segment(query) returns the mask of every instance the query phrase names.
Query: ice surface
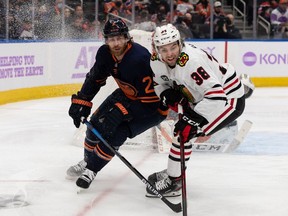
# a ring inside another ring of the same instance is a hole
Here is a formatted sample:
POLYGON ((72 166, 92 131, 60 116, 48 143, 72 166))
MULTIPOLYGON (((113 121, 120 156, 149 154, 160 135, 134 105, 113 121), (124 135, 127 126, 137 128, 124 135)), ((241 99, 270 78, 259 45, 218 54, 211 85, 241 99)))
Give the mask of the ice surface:
MULTIPOLYGON (((67 113, 70 105, 70 97, 63 97, 14 103, 0 106, 0 216, 114 216, 118 215, 133 216, 156 216, 183 215, 174 213, 160 200, 145 197, 145 185, 116 157, 99 173, 89 189, 80 194, 76 193, 75 181, 65 179, 65 173, 67 168, 82 159, 83 150, 71 144, 75 128, 67 113)), ((251 120, 253 124, 251 131, 241 146, 234 152, 229 154, 193 153, 188 165, 187 172, 188 216, 288 216, 288 210, 288 112, 288 88, 257 88, 252 96, 247 102, 247 107, 244 114, 239 118, 239 125, 246 119, 251 120)), ((128 160, 145 176, 165 168, 167 161, 167 155, 158 153, 141 148, 141 150, 133 150, 125 149, 121 150, 122 155, 128 160)), ((169 199, 175 203, 181 201, 181 197, 169 199)))

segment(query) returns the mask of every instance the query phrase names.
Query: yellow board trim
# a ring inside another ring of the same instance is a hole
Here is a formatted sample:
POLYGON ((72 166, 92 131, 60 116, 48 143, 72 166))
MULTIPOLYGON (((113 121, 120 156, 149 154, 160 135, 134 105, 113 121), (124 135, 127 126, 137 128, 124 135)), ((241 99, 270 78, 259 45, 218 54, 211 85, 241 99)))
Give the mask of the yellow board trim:
POLYGON ((258 87, 288 87, 288 77, 251 77, 251 79, 257 88, 258 87))
POLYGON ((43 86, 39 87, 25 88, 18 89, 5 91, 0 92, 0 105, 2 105, 8 103, 16 102, 35 99, 48 98, 52 97, 69 96, 76 92, 80 90, 82 84, 62 84, 64 85, 43 86))
MULTIPOLYGON (((16 90, 0 91, 0 105, 8 103, 23 101, 28 100, 45 98, 65 96, 69 96, 76 92, 80 90, 82 84, 64 84, 60 85, 46 86, 27 88, 17 89, 16 90)), ((288 77, 251 77, 251 81, 252 80, 256 87, 288 87, 288 77)))

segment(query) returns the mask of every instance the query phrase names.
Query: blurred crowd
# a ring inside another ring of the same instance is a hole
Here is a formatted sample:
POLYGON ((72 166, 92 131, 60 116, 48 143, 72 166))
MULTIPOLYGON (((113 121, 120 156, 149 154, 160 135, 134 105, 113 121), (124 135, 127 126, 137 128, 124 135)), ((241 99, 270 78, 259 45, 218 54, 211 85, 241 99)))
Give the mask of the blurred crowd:
MULTIPOLYGON (((133 28, 148 31, 154 31, 157 26, 172 22, 179 30, 183 38, 189 39, 196 38, 210 38, 211 21, 211 16, 213 16, 213 38, 218 39, 242 39, 241 31, 235 26, 234 17, 231 13, 226 14, 222 6, 232 7, 232 0, 214 0, 212 5, 210 5, 210 0, 173 0, 173 14, 171 14, 170 0, 135 0, 135 16, 132 15, 132 0, 98 0, 98 16, 95 20, 95 0, 88 0, 84 1, 76 0, 66 0, 64 5, 62 0, 9 0, 8 27, 8 39, 37 39, 41 40, 58 39, 89 39, 102 38, 101 30, 104 22, 111 16, 118 16, 124 18, 128 25, 134 16, 135 22, 133 28)), ((273 26, 271 34, 281 34, 281 37, 286 37, 287 32, 288 14, 287 6, 288 0, 257 0, 258 16, 262 16, 273 26)), ((6 31, 7 27, 6 4, 6 0, 0 0, 0 39, 7 37, 6 31)), ((253 17, 253 0, 246 0, 247 4, 247 20, 248 26, 252 25, 253 17)))
POLYGON ((262 16, 266 21, 270 23, 272 28, 270 33, 272 37, 277 38, 288 38, 288 0, 278 0, 280 1, 272 0, 263 0, 265 1, 261 1, 261 2, 258 9, 258 16, 262 16))

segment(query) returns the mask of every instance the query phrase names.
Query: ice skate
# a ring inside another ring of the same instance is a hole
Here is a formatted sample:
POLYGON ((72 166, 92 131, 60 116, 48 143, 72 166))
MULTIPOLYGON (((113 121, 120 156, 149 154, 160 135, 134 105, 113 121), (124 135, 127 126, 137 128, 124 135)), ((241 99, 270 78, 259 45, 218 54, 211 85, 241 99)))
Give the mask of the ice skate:
POLYGON ((154 173, 148 176, 148 181, 152 184, 153 184, 158 181, 159 181, 168 177, 167 170, 168 169, 164 169, 164 170, 157 172, 154 173))
POLYGON ((71 179, 72 180, 77 178, 81 176, 81 174, 85 171, 87 163, 83 160, 77 163, 77 164, 72 166, 67 169, 66 173, 66 177, 67 179, 71 179))
MULTIPOLYGON (((181 194, 181 187, 182 189, 181 181, 181 177, 175 178, 173 178, 167 175, 167 177, 162 179, 163 180, 156 181, 153 185, 157 190, 159 192, 165 197, 173 197, 180 196, 181 194)), ((157 197, 147 186, 146 188, 147 193, 146 196, 149 197, 157 197)))
POLYGON ((81 176, 77 179, 76 184, 79 187, 84 189, 88 189, 90 185, 96 176, 96 173, 88 169, 85 169, 81 176))

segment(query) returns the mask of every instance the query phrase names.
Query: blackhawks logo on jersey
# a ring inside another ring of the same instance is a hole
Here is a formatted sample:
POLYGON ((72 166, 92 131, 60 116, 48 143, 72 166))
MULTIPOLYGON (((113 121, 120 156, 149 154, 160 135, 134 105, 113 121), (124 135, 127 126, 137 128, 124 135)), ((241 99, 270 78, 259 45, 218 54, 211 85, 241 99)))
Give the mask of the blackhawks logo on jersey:
POLYGON ((179 57, 177 61, 177 64, 182 67, 184 67, 187 62, 189 59, 189 57, 186 53, 182 52, 179 57))

